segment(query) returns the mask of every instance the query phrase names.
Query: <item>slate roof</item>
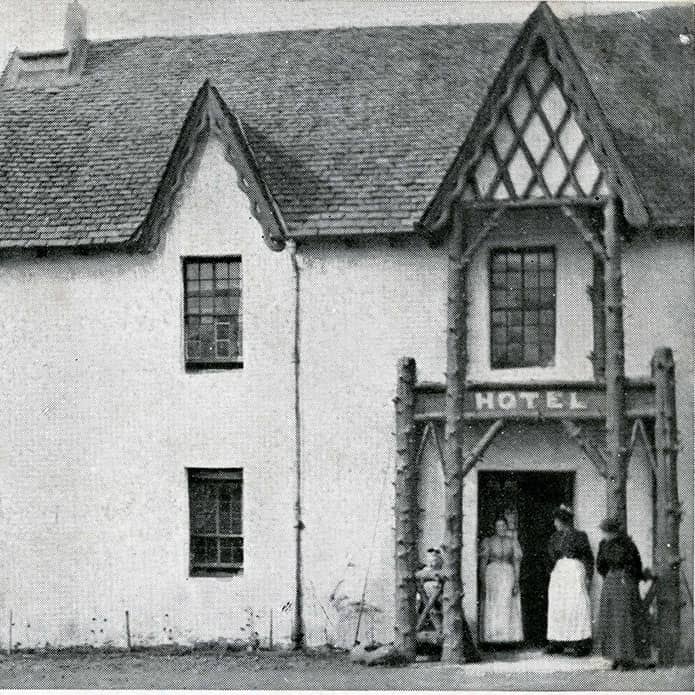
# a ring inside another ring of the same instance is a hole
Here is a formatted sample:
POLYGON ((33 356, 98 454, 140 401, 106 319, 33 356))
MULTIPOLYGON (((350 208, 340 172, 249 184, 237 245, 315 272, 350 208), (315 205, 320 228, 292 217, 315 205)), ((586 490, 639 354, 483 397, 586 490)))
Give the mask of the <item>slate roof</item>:
MULTIPOLYGON (((253 34, 116 40, 89 44, 85 67, 76 84, 0 90, 0 246, 121 244, 131 238, 146 216, 191 105, 204 81, 208 78, 243 125, 262 174, 281 211, 290 236, 325 234, 410 233, 440 184, 520 27, 507 23, 277 32, 253 34)), ((655 224, 665 226, 689 224, 692 217, 692 50, 678 44, 678 33, 691 22, 691 11, 683 7, 565 21, 563 25, 589 78, 626 162, 632 167, 655 224)))
POLYGON ((635 178, 655 224, 662 227, 693 225, 693 83, 695 72, 693 45, 682 46, 677 36, 686 29, 693 36, 693 4, 684 5, 636 13, 585 17, 564 23, 564 29, 605 115, 616 145, 635 178))

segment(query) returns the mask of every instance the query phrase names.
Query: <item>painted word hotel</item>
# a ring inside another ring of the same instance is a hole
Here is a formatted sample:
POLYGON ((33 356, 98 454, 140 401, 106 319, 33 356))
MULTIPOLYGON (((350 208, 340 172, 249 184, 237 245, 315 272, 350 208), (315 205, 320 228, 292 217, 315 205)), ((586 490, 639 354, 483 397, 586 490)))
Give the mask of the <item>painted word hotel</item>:
POLYGON ((482 391, 473 392, 476 411, 487 410, 492 411, 496 410, 513 411, 517 410, 534 412, 542 409, 547 410, 569 410, 574 411, 587 409, 587 404, 579 400, 576 390, 566 392, 551 390, 544 391, 501 391, 497 393, 490 391, 482 391))
MULTIPOLYGON (((519 648, 543 648, 548 641, 548 547, 556 507, 568 507, 595 557, 606 516, 624 526, 654 579, 639 582, 652 657, 665 664, 692 653, 692 334, 693 317, 692 16, 686 6, 558 19, 545 3, 522 24, 459 24, 89 41, 83 8, 69 5, 63 49, 12 53, 0 82, 0 300, 6 311, 1 337, 0 648, 185 644, 213 640, 250 640, 277 647, 392 643, 410 659, 424 642, 440 646, 443 660, 463 662, 486 645, 482 567, 500 519, 515 549, 519 648), (437 570, 435 600, 428 597, 423 564, 437 570)), ((591 635, 597 635, 602 575, 589 573, 591 635)))

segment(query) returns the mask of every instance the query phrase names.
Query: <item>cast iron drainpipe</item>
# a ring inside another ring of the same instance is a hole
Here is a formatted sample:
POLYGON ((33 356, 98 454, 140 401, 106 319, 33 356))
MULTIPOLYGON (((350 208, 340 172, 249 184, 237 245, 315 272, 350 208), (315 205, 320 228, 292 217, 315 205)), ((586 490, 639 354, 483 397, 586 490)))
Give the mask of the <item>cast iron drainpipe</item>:
POLYGON ((293 343, 294 387, 295 456, 295 501, 294 505, 295 551, 295 594, 292 641, 295 649, 302 649, 305 644, 305 636, 303 618, 302 562, 302 533, 304 526, 302 519, 302 508, 301 487, 302 479, 301 456, 301 434, 300 385, 300 281, 299 266, 297 260, 297 244, 293 238, 288 241, 294 287, 294 320, 293 343))

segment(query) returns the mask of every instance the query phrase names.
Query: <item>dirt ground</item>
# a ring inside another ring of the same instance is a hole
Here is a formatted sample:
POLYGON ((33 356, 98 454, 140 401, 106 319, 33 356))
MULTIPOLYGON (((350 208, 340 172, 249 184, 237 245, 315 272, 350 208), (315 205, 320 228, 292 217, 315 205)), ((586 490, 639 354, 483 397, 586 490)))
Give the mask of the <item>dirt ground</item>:
POLYGON ((405 667, 367 667, 351 664, 344 654, 315 655, 281 652, 248 654, 209 652, 205 653, 171 654, 146 652, 132 653, 110 653, 95 652, 87 654, 61 653, 0 655, 0 688, 98 688, 235 689, 404 689, 437 690, 457 689, 488 690, 693 690, 693 666, 619 673, 608 670, 585 670, 577 672, 534 672, 528 671, 488 672, 484 664, 473 667, 444 665, 436 663, 419 663, 405 667))

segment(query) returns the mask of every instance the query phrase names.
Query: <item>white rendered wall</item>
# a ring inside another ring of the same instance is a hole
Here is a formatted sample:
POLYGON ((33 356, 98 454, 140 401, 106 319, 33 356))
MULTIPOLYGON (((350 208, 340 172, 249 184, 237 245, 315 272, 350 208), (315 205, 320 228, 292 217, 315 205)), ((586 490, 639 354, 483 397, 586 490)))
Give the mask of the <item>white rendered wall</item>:
POLYGON ((470 295, 468 340, 469 354, 468 378, 475 382, 585 381, 593 379, 592 365, 588 357, 593 348, 592 307, 586 289, 592 282, 593 268, 591 254, 584 242, 561 213, 552 210, 544 213, 515 211, 502 217, 499 229, 491 233, 475 254, 470 267, 468 289, 470 295), (533 367, 509 369, 490 369, 490 314, 488 269, 490 250, 497 247, 521 247, 525 246, 547 246, 556 248, 556 342, 554 363, 546 367, 533 367))
MULTIPOLYGON (((124 642, 123 611, 130 610, 134 641, 148 643, 243 636, 249 607, 254 608, 254 628, 267 637, 270 608, 274 612, 276 641, 289 639, 289 614, 280 608, 294 598, 292 284, 288 254, 268 250, 216 142, 211 143, 184 191, 157 252, 146 256, 103 255, 1 260, 0 297, 13 314, 0 333, 2 355, 0 429, 5 434, 0 453, 0 554, 0 613, 15 615, 15 640, 25 645, 124 642), (181 255, 242 254, 244 279, 244 370, 188 374, 183 369, 181 255), (186 466, 240 466, 244 467, 246 568, 242 577, 227 579, 189 578, 186 466)), ((393 402, 398 358, 407 354, 417 360, 419 380, 445 380, 446 251, 413 238, 395 244, 374 240, 349 245, 328 241, 301 244, 301 396, 304 523, 303 541, 305 617, 309 644, 353 644, 357 606, 368 576, 361 640, 393 638, 393 402)), ((518 216, 478 250, 471 267, 469 319, 470 379, 509 382, 591 379, 591 307, 585 289, 591 281, 591 255, 564 218, 518 216), (492 245, 547 243, 558 247, 558 334, 555 365, 544 369, 490 370, 488 349, 487 256, 492 245)), ((633 242, 625 256, 626 362, 629 376, 645 375, 655 346, 674 346, 678 368, 681 496, 686 506, 681 536, 688 569, 692 563, 692 367, 692 244, 688 240, 633 242)), ((516 465, 553 465, 577 470, 577 522, 596 540, 605 484, 569 442, 540 427, 493 444, 483 466, 505 466, 500 446, 514 447, 516 465), (597 504, 585 511, 590 492, 597 504)), ((464 507, 468 519, 464 573, 470 574, 477 531, 476 472, 466 480, 464 507)), ((643 505, 645 471, 635 468, 629 482, 630 511, 643 505)), ((649 565, 649 518, 632 523, 632 531, 649 565)), ((467 613, 474 616, 471 576, 467 576, 467 613)), ((435 472, 429 505, 437 506, 435 472)))
POLYGON ((387 242, 367 241, 351 249, 340 243, 309 244, 301 246, 301 338, 302 354, 301 377, 304 501, 304 582, 308 642, 315 645, 328 639, 344 646, 351 646, 355 636, 356 615, 355 606, 360 600, 367 574, 366 603, 370 605, 362 621, 361 639, 393 639, 393 517, 394 417, 393 402, 397 360, 405 354, 417 358, 419 379, 440 380, 444 379, 446 261, 443 247, 433 249, 415 238, 392 247, 387 242))
MULTIPOLYGON (((356 610, 366 581, 367 608, 359 638, 391 640, 393 625, 393 399, 397 359, 404 354, 416 358, 419 380, 443 381, 445 368, 445 250, 412 241, 393 246, 372 240, 347 246, 338 242, 307 243, 301 247, 302 309, 301 319, 304 497, 304 580, 308 641, 314 645, 328 640, 349 647, 355 636, 356 610)), ((472 380, 516 382, 594 379, 589 354, 593 347, 591 304, 585 288, 592 282, 591 254, 564 217, 550 213, 547 217, 518 216, 480 248, 472 261, 469 286, 469 375, 472 380), (491 246, 547 244, 557 247, 558 307, 556 364, 544 369, 490 370, 488 337, 487 258, 491 246)), ((576 470, 577 524, 588 532, 595 550, 599 539, 598 524, 605 514, 605 481, 558 428, 529 428, 518 433, 517 441, 504 434, 485 457, 484 468, 510 466, 509 451, 514 451, 514 465, 524 469, 576 470)), ((644 451, 638 446, 630 466, 628 485, 629 524, 647 567, 652 564, 651 486, 644 451)), ((467 579, 467 613, 474 617, 475 594, 472 590, 477 530, 477 477, 474 471, 466 481, 464 511, 467 515, 464 562, 467 579)), ((672 302, 659 344, 680 344, 684 312, 691 290, 678 274, 672 281, 682 285, 666 302, 672 302)), ((626 329, 629 376, 647 376, 654 341, 635 350, 634 343, 645 339, 634 329, 628 302, 626 329)), ((635 268, 628 249, 626 260, 626 291, 648 297, 653 288, 642 267, 635 268), (630 285, 630 274, 641 279, 630 285)), ((439 516, 438 470, 430 465, 424 472, 430 487, 422 502, 439 516)), ((421 547, 438 544, 438 521, 432 519, 421 547)), ((675 241, 673 250, 685 272, 692 258, 675 241)), ((681 378, 687 385, 691 372, 688 362, 678 357, 681 378)), ((693 542, 685 513, 683 548, 693 542)), ((681 471, 692 470, 686 455, 681 460, 681 471)), ((592 591, 595 603, 601 585, 597 578, 592 591)), ((681 497, 685 499, 689 488, 684 482, 681 497)), ((681 396, 680 412, 689 408, 681 396)), ((651 250, 656 259, 665 251, 651 250)))
MULTIPOLYGON (((276 642, 289 640, 289 616, 280 609, 294 595, 293 466, 292 282, 288 254, 269 251, 218 142, 210 141, 199 164, 194 165, 157 250, 149 255, 107 255, 4 259, 0 263, 0 299, 8 312, 0 335, 2 404, 0 408, 0 529, 0 617, 6 627, 10 609, 15 621, 13 640, 23 645, 125 643, 124 611, 129 609, 134 644, 157 644, 243 636, 249 631, 246 607, 253 609, 253 628, 267 636, 270 608, 274 608, 276 642), (244 289, 244 369, 186 374, 183 359, 181 256, 241 254, 244 289), (189 578, 187 467, 243 467, 245 572, 234 578, 189 578)), ((5 648, 8 631, 3 628, 0 643, 5 648)))
MULTIPOLYGON (((396 245, 372 241, 347 247, 339 243, 306 244, 301 247, 302 308, 301 321, 302 368, 301 387, 303 433, 304 568, 308 641, 317 644, 329 639, 347 647, 355 637, 356 612, 367 575, 366 613, 359 639, 391 640, 393 632, 393 506, 394 419, 393 402, 397 359, 403 355, 416 357, 419 380, 444 381, 446 309, 446 255, 444 245, 433 249, 415 239, 396 245)), ((592 277, 591 256, 574 234, 556 226, 558 218, 552 218, 540 229, 529 221, 525 227, 505 225, 501 234, 482 246, 475 255, 470 274, 469 342, 472 380, 514 381, 592 378, 591 364, 586 357, 592 348, 591 305, 585 290, 592 277), (547 244, 557 246, 559 304, 565 307, 558 318, 558 344, 556 365, 544 369, 490 370, 488 349, 487 260, 490 245, 547 244)), ((567 447, 575 457, 573 445, 567 447)))
MULTIPOLYGON (((625 247, 623 263, 625 303, 626 372, 628 376, 643 374, 656 348, 664 345, 673 349, 676 366, 676 387, 679 446, 679 495, 683 513, 680 529, 680 552, 684 559, 681 566, 692 592, 693 584, 693 375, 693 332, 695 299, 692 232, 681 235, 655 239, 646 234, 639 236, 625 247)), ((682 647, 692 657, 693 619, 691 599, 683 585, 681 599, 685 606, 681 621, 682 647)))

